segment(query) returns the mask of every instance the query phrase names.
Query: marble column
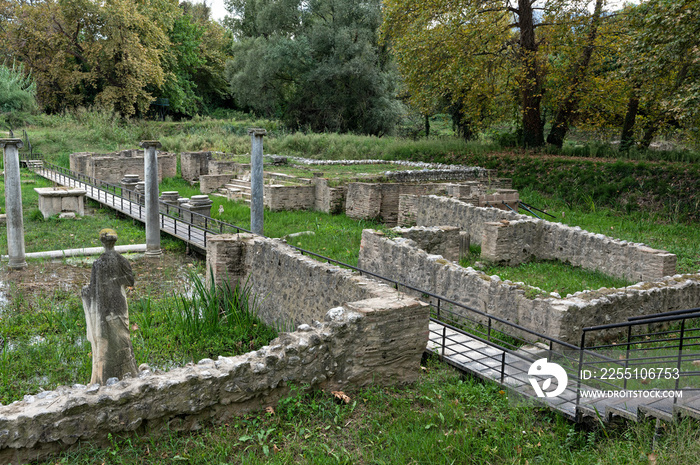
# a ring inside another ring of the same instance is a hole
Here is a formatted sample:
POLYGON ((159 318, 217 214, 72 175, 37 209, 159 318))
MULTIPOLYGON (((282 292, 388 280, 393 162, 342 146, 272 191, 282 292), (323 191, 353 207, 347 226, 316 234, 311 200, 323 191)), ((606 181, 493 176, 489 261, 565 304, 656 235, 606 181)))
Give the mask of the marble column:
POLYGON ((0 139, 0 145, 3 149, 4 155, 5 181, 5 203, 7 222, 7 233, 9 264, 10 269, 20 269, 27 266, 25 258, 25 245, 23 223, 22 198, 21 191, 20 168, 18 150, 23 147, 23 143, 21 139, 0 139))

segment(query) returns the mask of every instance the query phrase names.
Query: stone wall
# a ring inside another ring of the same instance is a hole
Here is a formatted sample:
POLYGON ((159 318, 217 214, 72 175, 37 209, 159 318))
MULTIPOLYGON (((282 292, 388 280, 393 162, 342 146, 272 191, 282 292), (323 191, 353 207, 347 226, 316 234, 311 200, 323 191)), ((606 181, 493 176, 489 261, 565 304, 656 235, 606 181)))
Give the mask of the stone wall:
MULTIPOLYGON (((436 227, 423 227, 403 228, 397 227, 390 230, 391 235, 395 234, 400 237, 413 241, 413 246, 433 255, 439 255, 450 261, 458 261, 460 257, 461 248, 461 232, 459 228, 452 226, 438 226, 436 227)), ((381 231, 376 234, 382 235, 381 231)))
POLYGON ((86 443, 109 445, 109 435, 158 434, 164 430, 196 430, 205 420, 223 424, 236 415, 272 406, 289 393, 289 384, 327 390, 343 390, 375 384, 390 386, 414 382, 420 373, 420 362, 428 340, 429 309, 427 305, 385 286, 338 268, 303 257, 281 241, 247 235, 210 237, 206 265, 212 266, 215 280, 242 278, 257 296, 261 316, 271 323, 302 322, 295 332, 282 334, 260 350, 239 356, 205 360, 166 372, 142 370, 137 377, 108 381, 105 386, 79 384, 27 396, 22 400, 0 408, 0 463, 19 463, 46 458, 53 453, 86 443))
POLYGON ((644 245, 611 238, 559 223, 551 222, 493 208, 475 207, 453 199, 430 196, 401 196, 399 223, 403 225, 450 225, 459 227, 469 233, 471 242, 480 244, 485 259, 514 265, 535 258, 545 260, 557 260, 633 281, 655 280, 675 274, 676 256, 665 251, 650 248, 644 245))
MULTIPOLYGON (((125 174, 136 174, 144 180, 144 159, 142 150, 126 150, 109 154, 81 153, 74 153, 70 155, 70 170, 75 171, 111 184, 118 184, 125 174)), ((164 152, 158 152, 158 175, 159 183, 164 178, 175 177, 177 173, 177 158, 175 154, 164 152)))
POLYGON ((348 217, 355 219, 379 219, 387 225, 396 225, 399 217, 399 195, 427 195, 438 194, 447 195, 447 184, 428 184, 377 183, 363 183, 357 182, 347 184, 346 206, 345 210, 348 217))
POLYGON ((199 179, 200 181, 200 192, 203 194, 209 194, 216 191, 222 187, 230 181, 234 176, 230 174, 218 175, 201 175, 199 179))
POLYGON ((138 377, 107 381, 107 386, 78 384, 27 396, 22 400, 0 408, 0 463, 18 463, 47 458, 50 454, 86 443, 109 445, 109 435, 158 434, 167 429, 179 431, 200 429, 203 420, 221 424, 240 414, 276 405, 277 401, 289 393, 289 383, 330 390, 338 390, 375 384, 391 386, 414 382, 420 371, 420 361, 427 342, 428 315, 426 306, 410 298, 401 299, 395 294, 392 298, 358 301, 328 310, 323 322, 300 326, 294 333, 285 333, 258 351, 235 357, 220 357, 215 361, 208 359, 166 372, 141 371, 138 377))
POLYGON ((274 185, 264 185, 264 205, 273 211, 287 211, 312 209, 315 205, 315 197, 316 185, 296 186, 274 185))
POLYGON ((344 269, 304 256, 281 240, 263 238, 246 234, 211 236, 207 242, 207 270, 213 270, 210 278, 219 283, 225 280, 233 285, 240 280, 249 284, 257 299, 258 315, 270 324, 283 324, 288 327, 321 319, 328 309, 347 302, 395 296, 397 292, 393 288, 344 269))
POLYGON ((402 171, 388 171, 383 175, 388 179, 400 182, 427 182, 450 181, 484 180, 495 179, 497 175, 497 170, 480 168, 481 167, 469 167, 465 168, 437 169, 412 170, 402 171))
MULTIPOLYGON (((432 255, 419 248, 417 243, 403 238, 392 239, 382 233, 371 230, 364 230, 362 237, 359 260, 359 267, 417 288, 430 290, 435 294, 460 303, 468 307, 503 318, 545 335, 574 344, 579 344, 582 327, 625 321, 629 317, 690 308, 700 307, 700 274, 670 276, 660 280, 640 283, 621 289, 603 289, 580 292, 562 298, 554 295, 529 299, 526 294, 534 295, 539 289, 501 279, 470 268, 464 268, 438 255, 432 255)), ((475 314, 456 306, 453 311, 474 318, 475 314)), ((523 333, 519 336, 535 341, 536 337, 523 333)))
POLYGON ((208 174, 209 170, 209 162, 212 158, 212 153, 209 151, 205 151, 201 152, 180 152, 180 159, 181 175, 183 179, 191 182, 198 181, 200 176, 208 174))
POLYGON ((330 187, 328 178, 316 177, 313 180, 315 187, 316 185, 314 204, 314 210, 321 211, 327 213, 340 213, 345 211, 345 199, 347 191, 347 186, 330 187))
MULTIPOLYGON (((232 161, 227 161, 213 160, 209 162, 209 169, 207 174, 212 175, 219 175, 227 173, 235 174, 243 171, 242 165, 236 162, 232 161)), ((251 165, 245 165, 249 167, 251 165)))

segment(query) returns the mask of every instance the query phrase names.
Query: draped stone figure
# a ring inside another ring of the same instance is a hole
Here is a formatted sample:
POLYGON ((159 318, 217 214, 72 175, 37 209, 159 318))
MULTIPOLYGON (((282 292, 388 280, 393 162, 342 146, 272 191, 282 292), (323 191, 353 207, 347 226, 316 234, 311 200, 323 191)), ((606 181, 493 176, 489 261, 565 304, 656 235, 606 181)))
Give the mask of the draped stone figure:
POLYGON ((104 385, 107 380, 114 377, 121 379, 128 373, 135 377, 138 373, 130 337, 128 307, 126 296, 126 287, 134 285, 134 276, 129 262, 113 248, 117 240, 117 233, 110 229, 102 229, 100 233, 100 239, 106 251, 93 263, 90 284, 82 288, 82 298, 87 327, 87 337, 92 347, 92 374, 90 384, 99 383, 104 385))

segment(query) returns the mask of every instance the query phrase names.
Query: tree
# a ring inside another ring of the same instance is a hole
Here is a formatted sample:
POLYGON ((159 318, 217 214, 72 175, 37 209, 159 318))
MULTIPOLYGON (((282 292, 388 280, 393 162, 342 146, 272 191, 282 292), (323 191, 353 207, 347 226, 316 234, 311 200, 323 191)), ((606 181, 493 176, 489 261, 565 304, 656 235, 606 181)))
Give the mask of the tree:
POLYGON ((544 125, 543 104, 549 102, 555 115, 555 127, 550 139, 559 146, 576 115, 578 102, 586 86, 587 73, 600 33, 600 26, 605 16, 603 0, 597 0, 592 14, 587 10, 588 1, 570 0, 434 0, 429 2, 414 0, 386 0, 383 33, 394 49, 401 72, 413 95, 412 99, 419 106, 442 99, 453 104, 458 103, 464 108, 466 121, 483 125, 500 118, 509 118, 513 108, 518 110, 523 146, 536 147, 544 144, 544 125), (560 73, 555 78, 561 87, 549 86, 551 70, 560 73), (552 90, 557 96, 552 98, 547 97, 552 90))
POLYGON ((17 65, 10 67, 0 64, 0 122, 12 131, 14 127, 24 122, 30 113, 34 112, 37 107, 35 99, 35 95, 36 87, 31 77, 26 75, 21 64, 17 65))
POLYGON ((479 5, 474 2, 464 1, 455 3, 445 0, 430 2, 419 0, 387 0, 385 4, 385 19, 382 28, 382 35, 386 43, 391 45, 412 105, 424 114, 432 114, 438 110, 450 113, 460 133, 467 138, 477 130, 482 129, 512 111, 511 83, 516 74, 508 72, 512 54, 508 41, 515 38, 508 33, 509 18, 500 11, 479 12, 479 5))
POLYGON ((633 28, 631 52, 624 71, 629 83, 629 102, 621 137, 621 149, 625 150, 633 144, 636 122, 641 119, 642 127, 641 148, 647 148, 657 133, 667 128, 697 128, 700 121, 700 51, 697 40, 700 30, 700 3, 695 0, 649 0, 630 9, 630 20, 633 28))
POLYGON ((98 3, 88 0, 38 0, 30 3, 18 5, 6 28, 6 36, 13 54, 31 70, 36 80, 38 98, 43 107, 49 111, 58 111, 80 105, 98 104, 127 116, 147 109, 152 98, 146 87, 150 85, 161 86, 165 77, 159 62, 169 42, 162 27, 172 20, 175 5, 169 0, 152 0, 146 1, 120 0, 98 3))
POLYGON ((380 135, 389 132, 398 120, 399 104, 395 98, 395 76, 387 50, 378 44, 378 29, 381 23, 380 0, 313 0, 309 1, 287 0, 261 0, 253 1, 231 0, 227 3, 236 19, 227 19, 237 39, 233 51, 234 59, 227 63, 227 76, 232 94, 237 104, 260 114, 281 117, 291 127, 300 128, 307 127, 314 130, 351 131, 380 135))
POLYGON ((180 6, 180 12, 167 32, 171 44, 164 54, 162 60, 165 77, 163 85, 159 88, 154 86, 148 90, 154 95, 169 99, 169 108, 172 113, 191 116, 215 105, 221 104, 228 97, 227 84, 224 78, 224 70, 230 38, 226 36, 223 27, 210 19, 210 10, 206 5, 183 2, 180 6))

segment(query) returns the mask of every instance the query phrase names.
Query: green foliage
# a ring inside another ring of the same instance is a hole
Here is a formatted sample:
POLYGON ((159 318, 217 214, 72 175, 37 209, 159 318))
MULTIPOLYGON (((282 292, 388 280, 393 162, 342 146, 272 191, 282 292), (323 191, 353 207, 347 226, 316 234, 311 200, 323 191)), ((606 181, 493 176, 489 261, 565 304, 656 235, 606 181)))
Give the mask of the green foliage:
POLYGON ((310 2, 289 1, 281 2, 228 2, 233 12, 239 17, 230 21, 239 40, 234 44, 233 59, 227 63, 227 76, 232 94, 238 105, 269 117, 281 117, 290 128, 307 128, 317 131, 359 132, 380 135, 391 131, 397 122, 400 109, 395 97, 395 76, 386 50, 378 45, 377 31, 381 22, 381 7, 379 1, 314 0, 310 2))
POLYGON ((0 124, 7 125, 9 129, 15 127, 24 123, 30 114, 36 110, 37 106, 35 97, 36 91, 36 86, 30 74, 27 74, 22 64, 14 64, 10 67, 6 65, 0 65, 0 124))
POLYGON ((252 294, 249 284, 237 282, 233 288, 226 282, 220 285, 212 283, 208 286, 197 273, 189 273, 189 280, 192 295, 181 295, 175 299, 175 308, 169 313, 169 324, 181 343, 195 350, 208 352, 210 356, 227 353, 240 352, 240 348, 250 349, 261 346, 278 335, 276 331, 263 323, 257 318, 256 296, 252 294))

